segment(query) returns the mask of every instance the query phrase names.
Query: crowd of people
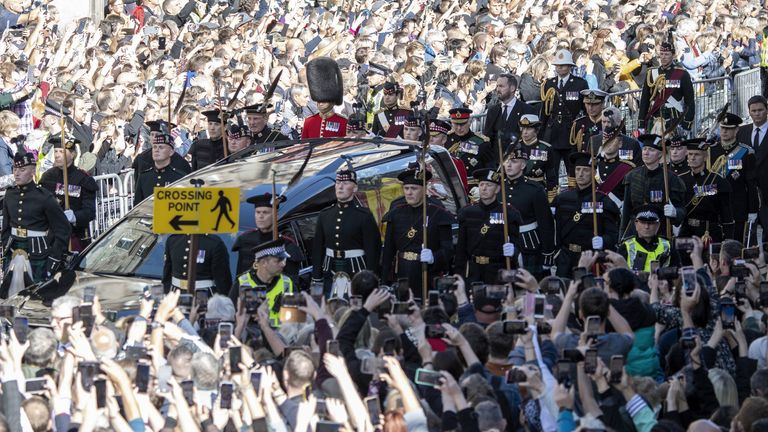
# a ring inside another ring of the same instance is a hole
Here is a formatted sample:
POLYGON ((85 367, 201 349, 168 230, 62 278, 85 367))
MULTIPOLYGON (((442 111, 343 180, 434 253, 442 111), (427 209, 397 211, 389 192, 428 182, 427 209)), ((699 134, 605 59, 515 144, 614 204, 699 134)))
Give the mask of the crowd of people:
POLYGON ((768 9, 757 1, 553 1, 261 1, 110 0, 101 18, 61 22, 58 7, 45 1, 0 0, 0 184, 3 188, 3 297, 67 271, 66 258, 92 241, 88 229, 97 212, 95 175, 134 173, 134 205, 186 175, 244 150, 268 153, 304 138, 379 137, 448 150, 471 202, 452 215, 428 186, 433 175, 419 163, 398 174, 404 196, 394 201, 381 226, 357 198, 357 173, 350 166, 336 173, 335 203, 318 215, 312 250, 303 251, 288 238, 273 239, 273 213, 279 197, 250 196, 257 230, 241 233, 232 247, 238 268, 229 270, 229 251, 217 235, 199 237, 195 290, 188 290, 190 237, 166 236, 163 282, 146 290, 134 312, 104 310, 92 287, 55 298, 49 328, 35 328, 11 305, 0 305, 0 429, 13 431, 116 430, 252 430, 671 431, 768 431, 768 182, 768 69, 768 9), (715 84, 695 82, 760 68, 763 94, 748 95, 748 119, 723 106, 710 129, 696 123, 696 101, 715 84), (299 274, 305 251, 313 269, 306 287, 299 274))

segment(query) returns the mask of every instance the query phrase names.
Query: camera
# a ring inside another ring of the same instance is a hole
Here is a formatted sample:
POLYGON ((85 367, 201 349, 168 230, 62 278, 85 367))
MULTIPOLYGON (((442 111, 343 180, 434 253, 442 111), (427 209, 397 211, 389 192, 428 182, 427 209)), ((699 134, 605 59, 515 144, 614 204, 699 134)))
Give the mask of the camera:
POLYGON ((738 280, 742 280, 749 276, 750 274, 749 270, 746 266, 746 262, 742 259, 736 259, 733 263, 730 268, 730 273, 732 277, 736 277, 738 280))
POLYGON ((680 252, 688 254, 692 252, 694 248, 695 244, 694 240, 691 238, 676 238, 675 241, 675 248, 679 250, 680 252))
POLYGON ((455 284, 457 280, 455 277, 437 277, 434 284, 437 290, 442 293, 455 290, 455 284))

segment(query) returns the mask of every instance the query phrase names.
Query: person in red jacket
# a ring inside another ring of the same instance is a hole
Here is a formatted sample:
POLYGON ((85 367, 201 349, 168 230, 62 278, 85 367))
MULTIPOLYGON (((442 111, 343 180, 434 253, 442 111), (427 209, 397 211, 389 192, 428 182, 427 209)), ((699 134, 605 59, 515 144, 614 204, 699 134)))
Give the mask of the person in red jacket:
POLYGON ((306 66, 308 85, 311 97, 317 104, 319 113, 305 119, 301 135, 301 139, 339 137, 345 137, 347 132, 347 118, 334 113, 334 106, 343 104, 343 81, 339 67, 335 60, 324 57, 311 60, 306 66))
POLYGON ((319 113, 305 119, 301 137, 302 139, 317 138, 340 137, 345 137, 347 130, 347 120, 344 116, 334 113, 334 106, 332 102, 317 102, 319 113))

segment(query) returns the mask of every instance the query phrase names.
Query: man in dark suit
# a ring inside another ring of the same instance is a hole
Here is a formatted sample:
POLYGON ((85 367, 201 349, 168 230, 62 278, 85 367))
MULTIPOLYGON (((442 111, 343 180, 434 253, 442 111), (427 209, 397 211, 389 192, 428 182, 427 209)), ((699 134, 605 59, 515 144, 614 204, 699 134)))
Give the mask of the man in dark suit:
MULTIPOLYGON (((749 113, 753 124, 741 126, 737 134, 737 141, 749 144, 754 149, 756 162, 756 173, 768 171, 768 101, 763 95, 756 95, 749 99, 748 103, 749 113)), ((764 204, 768 201, 768 175, 757 175, 761 206, 758 212, 759 221, 763 228, 763 241, 768 243, 768 205, 764 204)))
POLYGON ((515 96, 517 90, 518 82, 514 75, 505 73, 498 77, 496 91, 499 101, 488 108, 486 115, 486 120, 483 134, 489 138, 491 143, 495 143, 497 138, 500 137, 505 141, 509 141, 514 142, 516 138, 520 136, 519 122, 522 115, 529 114, 535 114, 534 108, 522 101, 518 100, 515 96))
POLYGON ((571 123, 581 116, 584 109, 582 90, 588 89, 588 85, 585 80, 571 74, 571 69, 576 66, 570 52, 566 50, 561 50, 556 53, 555 59, 552 63, 556 67, 557 76, 546 80, 541 87, 541 93, 542 107, 540 116, 543 126, 540 133, 540 139, 551 144, 553 151, 553 164, 559 169, 561 159, 565 163, 567 172, 573 172, 569 154, 575 150, 570 141, 570 129, 571 123))

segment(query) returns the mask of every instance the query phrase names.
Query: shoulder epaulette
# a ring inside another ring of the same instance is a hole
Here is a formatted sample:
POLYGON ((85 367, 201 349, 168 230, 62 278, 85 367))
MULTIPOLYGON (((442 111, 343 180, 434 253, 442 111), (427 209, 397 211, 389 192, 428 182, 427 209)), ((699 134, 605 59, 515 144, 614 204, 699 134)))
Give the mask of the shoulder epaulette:
POLYGON ((633 162, 621 159, 619 161, 620 163, 624 163, 631 166, 631 167, 635 168, 636 166, 633 162))

